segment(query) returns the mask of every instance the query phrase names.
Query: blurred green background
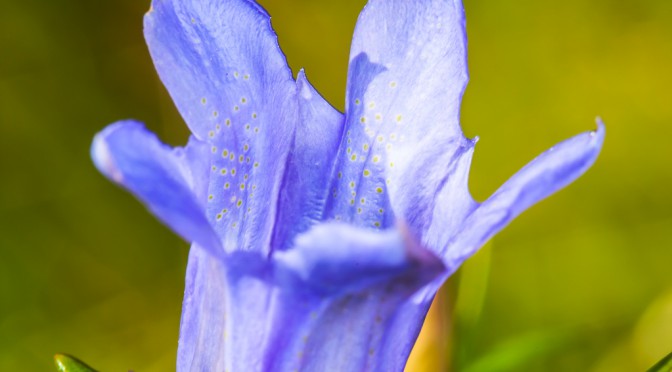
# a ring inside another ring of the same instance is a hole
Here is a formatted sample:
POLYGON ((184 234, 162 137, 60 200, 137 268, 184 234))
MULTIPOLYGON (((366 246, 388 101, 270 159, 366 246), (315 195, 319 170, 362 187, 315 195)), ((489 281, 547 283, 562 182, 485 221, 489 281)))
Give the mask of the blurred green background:
MULTIPOLYGON (((462 121, 467 136, 480 135, 469 185, 477 200, 482 200, 535 155, 573 134, 594 128, 594 116, 601 115, 607 124, 607 143, 595 166, 579 181, 521 216, 463 268, 447 285, 440 310, 444 332, 432 355, 440 355, 446 371, 641 371, 672 350, 672 33, 672 3, 668 0, 567 0, 562 2, 465 0, 468 24, 471 81, 464 99, 462 121)), ((132 197, 105 180, 94 169, 87 154, 92 136, 107 124, 122 118, 139 118, 170 144, 184 144, 188 132, 155 74, 142 37, 142 17, 150 1, 128 0, 1 0, 0 15, 0 371, 50 371, 54 352, 70 352, 104 371, 173 371, 188 246, 152 218, 132 197)), ((358 12, 366 1, 298 0, 264 0, 293 71, 303 66, 318 89, 337 107, 342 109, 350 39, 358 12)))

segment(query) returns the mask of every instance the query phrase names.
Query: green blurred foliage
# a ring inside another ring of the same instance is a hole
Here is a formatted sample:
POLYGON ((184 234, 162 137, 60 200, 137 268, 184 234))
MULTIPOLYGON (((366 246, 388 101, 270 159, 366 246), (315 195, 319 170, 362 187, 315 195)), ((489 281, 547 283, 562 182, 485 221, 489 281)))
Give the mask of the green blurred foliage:
POLYGON ((55 365, 58 372, 96 372, 95 370, 80 360, 72 356, 65 354, 55 354, 54 359, 55 365))
MULTIPOLYGON (((471 81, 464 99, 462 122, 467 136, 480 135, 469 185, 476 199, 483 200, 528 160, 560 140, 594 127, 594 116, 601 115, 607 124, 607 138, 602 156, 584 178, 520 217, 471 262, 456 280, 453 371, 618 371, 645 370, 672 350, 672 195, 672 2, 665 0, 570 0, 561 2, 465 0, 468 22, 471 81)), ((92 136, 110 122, 127 117, 142 119, 168 143, 183 144, 188 133, 156 76, 142 38, 142 18, 149 1, 37 0, 2 0, 0 10, 0 370, 45 371, 53 369, 53 353, 70 352, 104 370, 168 371, 174 368, 187 246, 152 218, 132 197, 103 179, 92 166, 87 153, 92 136)), ((309 78, 335 106, 342 109, 350 38, 359 10, 366 1, 296 0, 260 0, 271 14, 282 46, 294 71, 305 66, 309 78)))
POLYGON ((672 371, 672 353, 671 353, 666 356, 666 357, 662 359, 648 370, 646 371, 649 372, 668 372, 672 371))

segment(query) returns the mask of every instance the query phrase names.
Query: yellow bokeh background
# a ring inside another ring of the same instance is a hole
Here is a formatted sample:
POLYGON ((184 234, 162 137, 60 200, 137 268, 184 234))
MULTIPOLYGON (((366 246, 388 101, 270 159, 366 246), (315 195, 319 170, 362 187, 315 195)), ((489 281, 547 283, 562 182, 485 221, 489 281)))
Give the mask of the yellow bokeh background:
MULTIPOLYGON (((594 167, 576 183, 523 214, 463 267, 445 286, 408 371, 643 371, 672 349, 672 2, 665 0, 569 0, 559 2, 465 0, 471 81, 464 98, 462 120, 466 135, 479 136, 469 186, 476 200, 483 200, 530 159, 561 140, 594 127, 595 116, 601 116, 608 126, 604 150, 594 167)), ((142 37, 142 16, 149 6, 148 1, 4 0, 0 3, 0 371, 50 371, 57 351, 71 353, 103 371, 169 371, 174 369, 187 246, 146 212, 137 201, 96 173, 87 155, 92 136, 110 122, 125 118, 138 118, 170 144, 184 144, 188 132, 156 76, 142 37)), ((304 67, 311 82, 338 108, 342 108, 351 34, 364 0, 263 0, 293 71, 304 67)))

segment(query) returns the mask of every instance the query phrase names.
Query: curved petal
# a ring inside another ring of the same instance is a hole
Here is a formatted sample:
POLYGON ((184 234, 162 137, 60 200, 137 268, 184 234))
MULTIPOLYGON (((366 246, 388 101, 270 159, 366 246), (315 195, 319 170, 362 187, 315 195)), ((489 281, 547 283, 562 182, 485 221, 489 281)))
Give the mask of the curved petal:
POLYGON ((432 290, 431 294, 416 302, 415 295, 406 300, 399 305, 394 317, 389 320, 386 333, 382 338, 379 356, 377 361, 379 367, 373 371, 402 371, 406 364, 419 335, 433 299, 437 292, 432 290))
POLYGON ((402 371, 422 324, 427 308, 410 302, 415 291, 422 286, 422 282, 405 275, 347 295, 322 298, 295 293, 280 293, 276 299, 273 335, 265 349, 268 353, 264 371, 323 371, 327 365, 327 370, 342 371, 402 371))
POLYGON ((112 124, 95 136, 91 150, 91 155, 96 166, 105 176, 128 190, 144 203, 153 214, 187 241, 198 243, 217 256, 221 255, 221 246, 218 238, 205 216, 204 206, 197 199, 193 190, 197 182, 189 170, 187 153, 197 150, 198 144, 193 141, 188 149, 172 149, 161 143, 155 135, 145 129, 142 124, 132 121, 126 121, 112 124))
POLYGON ((335 109, 311 86, 302 70, 298 73, 297 82, 300 118, 296 131, 294 143, 289 157, 279 201, 278 216, 274 240, 274 248, 282 250, 289 248, 296 234, 304 232, 321 218, 329 191, 329 183, 324 181, 330 179, 343 128, 343 115, 335 109))
POLYGON ((267 13, 255 1, 242 0, 200 1, 192 0, 154 0, 152 8, 145 17, 145 36, 157 70, 182 115, 196 137, 211 145, 208 168, 211 172, 206 213, 220 237, 227 252, 238 250, 269 252, 279 192, 288 153, 298 117, 295 82, 279 47, 267 13))
POLYGON ((366 115, 374 125, 377 113, 385 114, 382 120, 389 124, 395 124, 398 115, 402 115, 399 124, 411 127, 406 136, 423 137, 427 134, 424 130, 435 132, 443 139, 458 138, 462 136, 458 120, 462 95, 468 80, 464 10, 460 0, 431 0, 420 2, 411 2, 403 0, 370 0, 359 17, 351 46, 346 106, 346 111, 355 124, 360 118, 356 113, 366 115), (363 63, 364 57, 369 63, 363 63))
POLYGON ((567 185, 584 173, 595 161, 601 149, 605 134, 605 127, 598 119, 598 126, 597 130, 580 134, 557 145, 542 154, 529 163, 514 175, 472 213, 464 222, 459 233, 450 244, 446 246, 443 254, 450 265, 449 269, 454 270, 466 259, 517 216, 531 206, 567 185))
POLYGON ((431 275, 440 272, 443 266, 440 260, 431 253, 418 245, 408 234, 404 226, 383 231, 364 229, 337 222, 327 222, 312 227, 308 232, 298 235, 292 248, 286 251, 276 253, 274 257, 279 273, 284 276, 278 279, 281 282, 299 280, 299 284, 293 284, 297 288, 309 289, 324 294, 346 293, 359 290, 415 270, 421 267, 423 274, 431 275))
MULTIPOLYGON (((472 156, 476 139, 458 150, 454 160, 446 172, 442 174, 425 174, 420 170, 414 170, 416 177, 428 179, 439 177, 438 182, 428 182, 438 184, 439 188, 433 198, 427 189, 424 194, 407 196, 407 200, 419 199, 415 205, 422 205, 422 198, 432 200, 432 205, 424 210, 419 208, 410 210, 406 218, 424 218, 423 244, 437 251, 450 241, 460 229, 465 219, 478 205, 472 198, 468 189, 468 180, 472 156)), ((409 183, 408 187, 413 187, 409 183)), ((421 224, 416 222, 416 226, 421 224)))
POLYGON ((185 292, 183 302, 178 345, 177 366, 177 372, 215 370, 219 371, 225 369, 227 353, 225 348, 226 334, 226 312, 227 286, 223 261, 213 260, 197 245, 192 245, 190 250, 185 282, 185 292))
POLYGON ((389 371, 402 370, 406 358, 392 354, 410 351, 424 317, 408 305, 416 292, 443 272, 444 266, 432 253, 417 245, 403 227, 381 231, 359 228, 335 222, 328 222, 314 227, 307 232, 298 236, 293 247, 289 250, 275 253, 276 281, 280 286, 274 301, 274 317, 268 344, 265 370, 274 371, 305 370, 321 370, 326 366, 337 371, 389 371), (405 325, 401 328, 398 319, 404 319, 405 325))
MULTIPOLYGON (((151 9, 145 16, 144 29, 145 37, 156 68, 178 109, 194 134, 201 140, 209 140, 209 131, 216 130, 216 124, 224 124, 227 118, 239 126, 251 121, 253 112, 259 121, 282 120, 281 110, 288 108, 288 99, 294 95, 294 86, 291 72, 280 49, 268 15, 256 2, 248 0, 199 1, 193 0, 153 0, 151 9)), ((283 121, 274 123, 280 128, 283 121)))
POLYGON ((459 113, 461 98, 468 79, 464 14, 460 0, 431 0, 419 2, 371 0, 359 17, 351 49, 346 106, 346 132, 337 167, 340 176, 332 187, 338 191, 330 205, 331 217, 345 216, 348 221, 379 227, 390 226, 397 217, 406 220, 411 230, 427 242, 437 240, 437 234, 427 232, 433 216, 435 202, 441 192, 461 197, 449 211, 455 221, 463 218, 474 205, 467 189, 466 178, 458 177, 468 166, 473 142, 463 137, 459 124, 459 113), (367 201, 360 206, 361 199, 367 201))
POLYGON ((188 181, 193 192, 199 204, 205 209, 210 179, 210 173, 208 168, 209 164, 209 145, 197 139, 191 135, 187 144, 184 148, 179 147, 172 149, 176 156, 185 160, 178 163, 179 168, 184 177, 188 181))
POLYGON ((237 251, 227 255, 223 260, 213 260, 205 254, 201 247, 195 244, 191 248, 187 270, 185 292, 183 303, 177 363, 177 371, 259 371, 264 357, 264 345, 274 310, 270 304, 274 288, 265 278, 270 270, 267 258, 256 252, 237 251))

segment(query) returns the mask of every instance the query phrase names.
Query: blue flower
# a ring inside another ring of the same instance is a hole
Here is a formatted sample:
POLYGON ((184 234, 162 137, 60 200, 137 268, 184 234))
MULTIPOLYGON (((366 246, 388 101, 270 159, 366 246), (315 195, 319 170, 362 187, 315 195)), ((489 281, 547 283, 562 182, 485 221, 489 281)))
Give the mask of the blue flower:
POLYGON ((605 134, 603 126, 560 143, 528 164, 483 203, 474 202, 466 185, 475 141, 464 137, 459 126, 460 102, 468 79, 464 12, 460 0, 370 0, 359 18, 352 44, 344 115, 332 108, 309 83, 301 70, 295 81, 271 29, 269 14, 252 0, 155 0, 145 18, 145 36, 158 73, 193 134, 185 148, 168 148, 136 121, 114 123, 95 137, 91 157, 102 173, 134 194, 152 213, 191 244, 178 350, 178 371, 402 371, 431 301, 442 282, 485 242, 524 210, 577 178, 596 160, 605 134))

